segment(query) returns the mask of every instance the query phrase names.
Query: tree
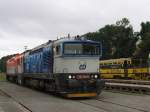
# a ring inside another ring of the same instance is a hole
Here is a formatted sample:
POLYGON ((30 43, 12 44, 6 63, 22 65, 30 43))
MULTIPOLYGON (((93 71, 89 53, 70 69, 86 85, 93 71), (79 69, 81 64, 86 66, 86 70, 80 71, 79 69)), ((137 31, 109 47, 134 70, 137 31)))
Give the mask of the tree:
POLYGON ((17 54, 15 54, 11 55, 5 56, 0 59, 0 72, 6 72, 6 64, 7 60, 16 55, 17 54))
POLYGON ((130 57, 132 56, 134 51, 136 47, 135 44, 137 40, 136 36, 134 36, 134 34, 132 26, 130 24, 129 20, 127 18, 123 18, 123 19, 116 22, 116 24, 107 25, 100 29, 96 32, 86 34, 86 37, 89 39, 98 41, 102 42, 103 46, 103 59, 115 58, 119 58, 130 57))
POLYGON ((149 52, 150 54, 150 22, 144 22, 146 23, 142 22, 141 25, 140 38, 141 36, 141 42, 138 47, 139 47, 139 51, 137 55, 138 58, 143 58, 147 59, 148 57, 149 52))
POLYGON ((128 27, 130 25, 130 21, 126 18, 122 18, 122 20, 117 21, 116 24, 118 26, 128 27))

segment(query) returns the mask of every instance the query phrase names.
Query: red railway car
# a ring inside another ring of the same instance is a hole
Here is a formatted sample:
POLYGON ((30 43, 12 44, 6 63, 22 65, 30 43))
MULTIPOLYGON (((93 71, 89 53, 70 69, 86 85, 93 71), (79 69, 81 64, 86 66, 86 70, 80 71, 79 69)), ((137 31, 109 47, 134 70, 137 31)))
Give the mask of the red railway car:
POLYGON ((18 77, 23 73, 23 55, 21 54, 15 54, 17 55, 8 60, 6 64, 7 68, 7 79, 9 80, 13 80, 18 79, 17 82, 20 82, 18 77))

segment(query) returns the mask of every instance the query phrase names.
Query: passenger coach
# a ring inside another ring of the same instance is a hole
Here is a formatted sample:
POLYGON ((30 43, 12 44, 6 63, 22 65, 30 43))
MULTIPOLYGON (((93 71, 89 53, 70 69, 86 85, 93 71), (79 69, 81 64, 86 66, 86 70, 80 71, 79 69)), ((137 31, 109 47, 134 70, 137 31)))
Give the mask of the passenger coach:
POLYGON ((7 78, 8 80, 12 80, 22 85, 24 84, 40 88, 58 93, 60 93, 68 97, 94 97, 100 94, 101 91, 104 86, 104 82, 100 79, 99 70, 99 61, 101 54, 101 44, 97 42, 83 39, 79 38, 67 38, 54 41, 50 41, 46 43, 34 48, 19 55, 19 54, 12 58, 7 61, 7 78))

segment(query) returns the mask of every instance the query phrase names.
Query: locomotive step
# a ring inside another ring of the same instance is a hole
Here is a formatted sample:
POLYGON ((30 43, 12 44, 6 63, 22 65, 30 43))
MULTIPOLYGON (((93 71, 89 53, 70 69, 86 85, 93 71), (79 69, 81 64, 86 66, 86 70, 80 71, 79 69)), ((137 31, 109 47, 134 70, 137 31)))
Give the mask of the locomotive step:
POLYGON ((105 83, 105 90, 111 90, 118 91, 129 92, 136 93, 145 94, 149 94, 150 96, 150 85, 144 85, 130 84, 116 83, 107 83, 109 82, 105 83))

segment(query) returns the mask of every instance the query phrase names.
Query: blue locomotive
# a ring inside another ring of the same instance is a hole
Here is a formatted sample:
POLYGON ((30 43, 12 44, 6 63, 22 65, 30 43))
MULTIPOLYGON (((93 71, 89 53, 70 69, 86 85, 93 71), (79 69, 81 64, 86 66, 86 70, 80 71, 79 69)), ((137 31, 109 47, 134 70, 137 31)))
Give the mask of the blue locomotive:
POLYGON ((89 40, 87 40, 77 37, 79 38, 66 38, 53 41, 48 41, 47 43, 43 44, 16 56, 12 58, 7 61, 7 78, 8 80, 12 80, 22 85, 25 84, 29 84, 36 87, 43 88, 48 91, 59 93, 60 93, 68 97, 94 97, 100 94, 101 91, 104 86, 104 82, 100 79, 99 70, 99 61, 101 54, 101 44, 97 42, 89 40))

